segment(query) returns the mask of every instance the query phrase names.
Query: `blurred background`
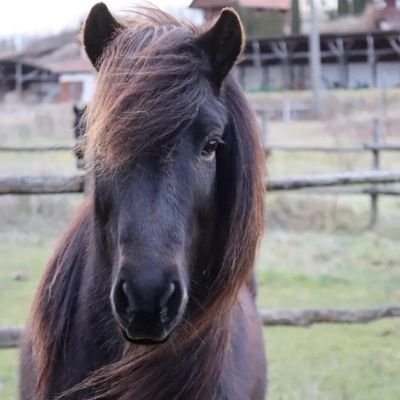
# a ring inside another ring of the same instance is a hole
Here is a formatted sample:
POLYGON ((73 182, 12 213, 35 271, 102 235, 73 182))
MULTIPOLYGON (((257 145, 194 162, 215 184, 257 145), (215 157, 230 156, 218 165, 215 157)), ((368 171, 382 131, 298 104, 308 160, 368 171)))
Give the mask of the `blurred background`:
MULTIPOLYGON (((267 216, 265 233, 257 263, 259 286, 259 304, 262 309, 360 309, 385 310, 384 306, 393 305, 392 313, 399 315, 400 293, 400 5, 396 0, 265 0, 153 0, 157 6, 199 24, 217 16, 224 6, 234 6, 242 17, 248 36, 245 53, 235 72, 258 116, 266 149, 266 165, 270 180, 296 175, 314 182, 314 187, 293 191, 272 191, 266 195, 267 216), (343 182, 343 173, 352 175, 354 185, 318 187, 318 179, 328 176, 335 182, 343 182), (378 178, 386 174, 396 176, 389 185, 378 178), (369 173, 378 180, 362 180, 369 173)), ((0 399, 7 400, 17 399, 18 350, 8 327, 22 326, 41 272, 59 235, 82 200, 82 193, 28 195, 33 178, 76 175, 82 166, 73 151, 80 130, 78 126, 82 108, 90 101, 95 83, 95 74, 80 46, 79 33, 82 22, 95 1, 21 0, 0 4, 0 326, 7 335, 0 336, 0 399)), ((400 400, 400 319, 386 318, 366 324, 317 324, 310 327, 271 326, 264 329, 269 361, 269 400, 400 400)), ((107 0, 110 9, 122 16, 133 4, 122 0, 107 0)))

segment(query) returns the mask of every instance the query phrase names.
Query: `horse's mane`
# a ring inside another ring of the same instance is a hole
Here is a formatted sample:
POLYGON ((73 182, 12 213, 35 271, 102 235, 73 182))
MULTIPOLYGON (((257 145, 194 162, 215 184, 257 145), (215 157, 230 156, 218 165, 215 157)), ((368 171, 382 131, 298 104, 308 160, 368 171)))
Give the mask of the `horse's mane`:
POLYGON ((37 392, 41 393, 46 390, 52 373, 55 367, 54 363, 63 352, 68 334, 71 321, 76 310, 76 303, 80 285, 80 278, 83 271, 81 267, 85 262, 91 227, 90 203, 85 203, 76 217, 60 240, 54 253, 48 263, 39 285, 33 302, 26 333, 28 342, 32 349, 35 364, 35 373, 37 377, 37 392))
MULTIPOLYGON (((209 390, 218 382, 227 347, 229 333, 227 327, 230 321, 232 308, 242 287, 250 281, 256 248, 264 226, 263 205, 264 199, 263 158, 257 125, 243 93, 232 77, 228 76, 222 86, 220 97, 229 117, 224 145, 217 155, 217 216, 214 252, 207 268, 209 293, 202 312, 183 326, 166 345, 146 347, 127 345, 120 359, 96 371, 87 379, 65 394, 94 387, 92 399, 160 400, 170 398, 183 399, 214 399, 217 393, 209 390)), ((208 82, 204 77, 209 68, 206 56, 196 45, 196 39, 201 32, 189 24, 181 22, 157 9, 145 9, 134 27, 121 30, 105 51, 99 72, 97 86, 93 102, 89 105, 87 142, 89 158, 96 160, 96 170, 110 171, 128 164, 139 154, 167 142, 186 124, 193 120, 205 98, 208 82)), ((50 385, 55 364, 65 343, 69 322, 75 311, 74 297, 79 283, 80 272, 85 266, 85 247, 91 230, 90 205, 85 207, 77 222, 72 226, 54 255, 45 273, 33 307, 30 327, 39 382, 37 399, 45 398, 50 385)))

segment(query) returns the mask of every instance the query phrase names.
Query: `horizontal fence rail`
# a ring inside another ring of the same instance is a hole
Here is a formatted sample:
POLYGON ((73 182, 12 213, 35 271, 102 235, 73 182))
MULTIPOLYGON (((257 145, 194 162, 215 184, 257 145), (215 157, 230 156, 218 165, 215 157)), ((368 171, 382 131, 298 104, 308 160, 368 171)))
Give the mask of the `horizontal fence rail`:
POLYGON ((61 145, 59 146, 33 146, 29 147, 21 146, 0 146, 0 152, 43 152, 64 151, 72 151, 75 147, 71 145, 61 145))
POLYGON ((344 147, 311 146, 282 145, 276 144, 268 144, 266 147, 266 152, 273 152, 277 151, 290 152, 311 152, 334 153, 353 153, 369 151, 400 151, 400 144, 383 144, 377 145, 371 142, 372 143, 366 143, 362 146, 344 147))
MULTIPOLYGON (((266 182, 266 189, 269 191, 283 191, 313 188, 356 185, 375 184, 384 184, 400 182, 400 171, 363 171, 361 172, 347 172, 332 174, 311 175, 297 176, 278 178, 269 178, 266 182)), ((0 177, 0 195, 62 194, 71 193, 80 193, 84 191, 85 179, 85 174, 78 174, 67 176, 20 176, 0 177)))
MULTIPOLYGON (((386 318, 400 317, 400 306, 385 306, 367 309, 311 309, 289 310, 272 310, 263 309, 259 311, 260 316, 263 326, 281 326, 304 327, 322 323, 337 324, 362 324, 386 318)), ((19 346, 21 336, 23 327, 0 327, 0 348, 14 348, 19 346)))
POLYGON ((302 327, 322 323, 349 324, 354 324, 367 323, 381 319, 386 318, 400 317, 400 306, 388 306, 384 307, 379 307, 368 309, 314 309, 292 310, 260 310, 260 316, 264 326, 297 326, 302 327))
POLYGON ((340 187, 326 188, 304 188, 300 189, 297 193, 303 194, 324 195, 332 196, 345 195, 373 195, 396 196, 400 196, 400 190, 381 188, 383 189, 375 188, 367 188, 363 187, 355 188, 351 187, 349 188, 343 187, 345 188, 340 187))
POLYGON ((14 326, 10 327, 0 327, 0 348, 11 348, 18 347, 20 342, 20 339, 22 331, 22 327, 19 327, 14 326))
POLYGON ((309 188, 315 188, 341 186, 353 185, 376 184, 383 184, 400 182, 400 171, 395 171, 391 172, 387 171, 364 171, 362 172, 346 172, 334 174, 329 174, 296 176, 280 178, 270 178, 267 180, 266 187, 268 191, 274 191, 295 190, 309 188))
POLYGON ((84 184, 85 176, 82 174, 75 174, 77 175, 63 176, 18 176, 0 177, 0 195, 10 194, 13 195, 48 194, 80 193, 84 191, 84 184))
MULTIPOLYGON (((319 146, 302 146, 290 145, 268 144, 266 148, 268 152, 274 151, 293 152, 314 152, 337 153, 353 153, 369 151, 400 151, 400 144, 376 144, 372 143, 366 143, 360 146, 352 146, 348 147, 342 146, 335 147, 319 146)), ((41 152, 72 151, 75 147, 71 145, 60 145, 58 146, 0 146, 0 152, 41 152)))

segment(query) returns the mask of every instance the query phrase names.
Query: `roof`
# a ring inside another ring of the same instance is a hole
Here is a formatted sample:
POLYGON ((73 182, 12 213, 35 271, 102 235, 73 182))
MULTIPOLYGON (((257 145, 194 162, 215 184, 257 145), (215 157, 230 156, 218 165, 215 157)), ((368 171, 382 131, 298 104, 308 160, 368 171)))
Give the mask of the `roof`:
POLYGON ((28 68, 42 70, 50 72, 55 74, 70 73, 87 72, 94 73, 95 71, 92 65, 87 57, 83 57, 63 60, 54 60, 48 61, 44 59, 37 59, 19 54, 14 55, 7 55, 0 57, 0 64, 3 65, 20 64, 28 68))
POLYGON ((38 39, 31 42, 26 48, 21 51, 15 51, 0 55, 0 63, 4 64, 20 64, 28 68, 44 70, 58 75, 63 73, 94 72, 94 69, 86 56, 83 55, 82 49, 77 40, 77 33, 71 32, 66 32, 61 34, 38 39))
POLYGON ((20 50, 15 50, 0 54, 0 58, 2 59, 6 58, 11 59, 40 59, 46 57, 51 54, 57 51, 61 48, 77 40, 76 39, 77 33, 68 32, 64 32, 59 34, 50 36, 35 38, 26 42, 20 50))
POLYGON ((237 2, 240 6, 248 8, 274 9, 283 9, 287 10, 290 8, 290 4, 289 0, 241 0, 237 2))
POLYGON ((210 9, 221 8, 231 6, 235 3, 234 2, 233 0, 193 0, 191 4, 190 3, 190 8, 195 8, 210 9))
POLYGON ((290 10, 290 0, 193 0, 190 6, 191 8, 212 9, 218 9, 231 6, 238 5, 245 8, 268 9, 290 10))
POLYGON ((41 65, 35 62, 35 60, 26 59, 22 60, 21 58, 15 57, 2 57, 0 60, 0 67, 2 71, 2 81, 7 83, 15 81, 16 66, 19 65, 21 66, 21 71, 24 76, 25 81, 41 81, 45 80, 49 82, 56 82, 58 78, 58 74, 50 70, 48 66, 41 65))
POLYGON ((86 58, 81 58, 73 59, 55 63, 49 64, 48 63, 49 67, 53 72, 61 74, 64 73, 71 73, 88 72, 93 73, 95 72, 94 68, 88 59, 86 58))

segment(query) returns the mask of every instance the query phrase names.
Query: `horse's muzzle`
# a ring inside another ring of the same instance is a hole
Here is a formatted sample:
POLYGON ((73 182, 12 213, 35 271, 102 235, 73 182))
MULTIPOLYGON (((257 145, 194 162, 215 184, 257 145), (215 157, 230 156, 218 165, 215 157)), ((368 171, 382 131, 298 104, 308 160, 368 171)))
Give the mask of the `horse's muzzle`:
POLYGON ((167 280, 163 279, 158 282, 153 279, 127 279, 129 275, 125 274, 125 276, 120 276, 114 284, 111 296, 111 301, 114 314, 122 331, 124 338, 131 342, 143 344, 150 343, 161 343, 166 341, 173 330, 179 323, 186 305, 186 295, 182 286, 178 280, 167 280))

